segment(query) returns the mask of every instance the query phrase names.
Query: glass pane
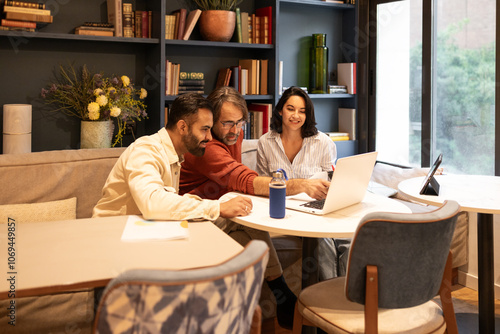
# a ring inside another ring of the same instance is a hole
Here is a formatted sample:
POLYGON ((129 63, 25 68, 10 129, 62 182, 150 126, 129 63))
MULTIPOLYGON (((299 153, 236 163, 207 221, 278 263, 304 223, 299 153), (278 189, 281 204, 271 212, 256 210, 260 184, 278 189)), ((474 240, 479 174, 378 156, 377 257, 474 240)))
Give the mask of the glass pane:
POLYGON ((494 175, 494 143, 495 63, 495 15, 496 3, 492 0, 473 1, 469 0, 436 0, 436 33, 434 37, 435 62, 433 78, 435 85, 433 100, 432 132, 433 138, 432 155, 435 159, 439 153, 443 152, 443 165, 448 172, 457 173, 494 175))
POLYGON ((422 14, 422 0, 410 0, 377 5, 377 20, 376 91, 376 149, 379 153, 378 160, 414 166, 420 166, 421 138, 421 86, 422 14))

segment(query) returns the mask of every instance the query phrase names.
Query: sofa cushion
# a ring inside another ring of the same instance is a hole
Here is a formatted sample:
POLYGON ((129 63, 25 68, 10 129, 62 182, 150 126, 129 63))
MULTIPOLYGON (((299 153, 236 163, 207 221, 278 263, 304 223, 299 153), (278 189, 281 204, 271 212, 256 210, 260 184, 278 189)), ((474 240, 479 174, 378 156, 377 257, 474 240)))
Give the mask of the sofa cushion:
POLYGON ((7 222, 9 218, 13 219, 18 223, 24 223, 61 220, 70 219, 76 219, 76 210, 77 198, 75 197, 69 199, 49 202, 24 204, 12 204, 0 205, 0 222, 7 222))
POLYGON ((90 149, 49 151, 11 155, 0 155, 0 183, 2 187, 0 194, 0 204, 36 203, 77 197, 77 205, 76 218, 91 218, 93 208, 102 195, 102 188, 114 164, 125 148, 110 148, 108 149, 90 149))

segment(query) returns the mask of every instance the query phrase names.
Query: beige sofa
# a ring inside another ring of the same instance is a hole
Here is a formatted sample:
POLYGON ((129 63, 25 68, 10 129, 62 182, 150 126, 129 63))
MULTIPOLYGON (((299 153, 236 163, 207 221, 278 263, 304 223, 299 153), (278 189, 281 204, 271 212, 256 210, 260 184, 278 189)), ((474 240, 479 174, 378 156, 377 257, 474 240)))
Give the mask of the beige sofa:
MULTIPOLYGON (((5 223, 8 217, 12 217, 19 223, 91 217, 93 208, 101 196, 102 188, 111 169, 125 148, 111 148, 113 149, 51 151, 12 155, 0 155, 0 184, 2 188, 0 195, 0 212, 1 222, 5 223)), ((94 304, 93 289, 58 295, 16 299, 16 327, 7 324, 7 311, 5 301, 0 302, 0 333, 58 333, 77 332, 82 334, 91 332, 94 314, 94 304)))

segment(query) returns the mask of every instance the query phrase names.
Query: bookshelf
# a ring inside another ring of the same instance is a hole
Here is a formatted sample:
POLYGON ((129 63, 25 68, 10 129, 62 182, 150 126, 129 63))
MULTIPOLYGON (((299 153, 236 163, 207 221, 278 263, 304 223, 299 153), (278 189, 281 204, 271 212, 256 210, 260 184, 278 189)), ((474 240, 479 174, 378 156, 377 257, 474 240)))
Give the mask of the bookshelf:
MULTIPOLYGON (((268 95, 245 95, 246 100, 250 103, 276 103, 279 98, 278 85, 278 64, 281 59, 284 63, 283 86, 296 85, 307 86, 305 66, 306 59, 301 56, 307 37, 316 32, 326 32, 330 52, 329 61, 330 71, 337 62, 356 61, 343 56, 337 46, 344 42, 355 45, 356 6, 350 5, 327 3, 317 0, 246 0, 239 5, 242 11, 254 13, 256 8, 273 6, 273 44, 255 44, 237 43, 236 32, 230 43, 202 41, 196 26, 189 40, 165 40, 164 16, 181 7, 183 2, 168 0, 131 0, 134 10, 148 10, 154 12, 152 38, 133 38, 75 35, 72 30, 86 21, 107 22, 106 0, 76 0, 62 4, 53 4, 51 8, 54 21, 35 32, 0 31, 0 62, 2 66, 0 89, 0 104, 23 103, 33 104, 32 151, 37 151, 79 148, 80 120, 50 111, 40 98, 40 90, 52 81, 59 64, 87 65, 92 71, 102 71, 107 75, 116 74, 129 76, 135 84, 148 90, 147 105, 148 119, 138 123, 137 136, 154 133, 164 125, 164 108, 176 98, 165 94, 165 63, 167 59, 181 64, 181 71, 205 72, 205 94, 209 93, 215 86, 219 68, 238 65, 238 59, 269 59, 268 95)), ((356 108, 356 96, 345 94, 331 96, 330 94, 313 95, 319 129, 323 131, 337 131, 336 107, 356 108)), ((124 139, 124 146, 134 140, 129 136, 124 139)), ((0 117, 0 127, 4 123, 0 117)))

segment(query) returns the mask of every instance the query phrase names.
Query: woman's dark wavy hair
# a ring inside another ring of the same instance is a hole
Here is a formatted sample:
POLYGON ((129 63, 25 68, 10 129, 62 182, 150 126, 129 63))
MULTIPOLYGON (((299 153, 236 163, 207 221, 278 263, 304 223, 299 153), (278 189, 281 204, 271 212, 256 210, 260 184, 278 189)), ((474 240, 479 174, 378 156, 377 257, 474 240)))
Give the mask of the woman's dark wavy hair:
POLYGON ((279 133, 283 132, 282 131, 282 116, 278 113, 283 110, 283 108, 288 99, 292 96, 299 96, 303 98, 305 102, 305 109, 306 119, 304 124, 301 129, 301 134, 303 138, 304 138, 316 135, 318 132, 316 125, 314 110, 314 106, 311 99, 305 91, 298 87, 292 86, 285 91, 275 107, 272 115, 270 127, 273 130, 279 133))

